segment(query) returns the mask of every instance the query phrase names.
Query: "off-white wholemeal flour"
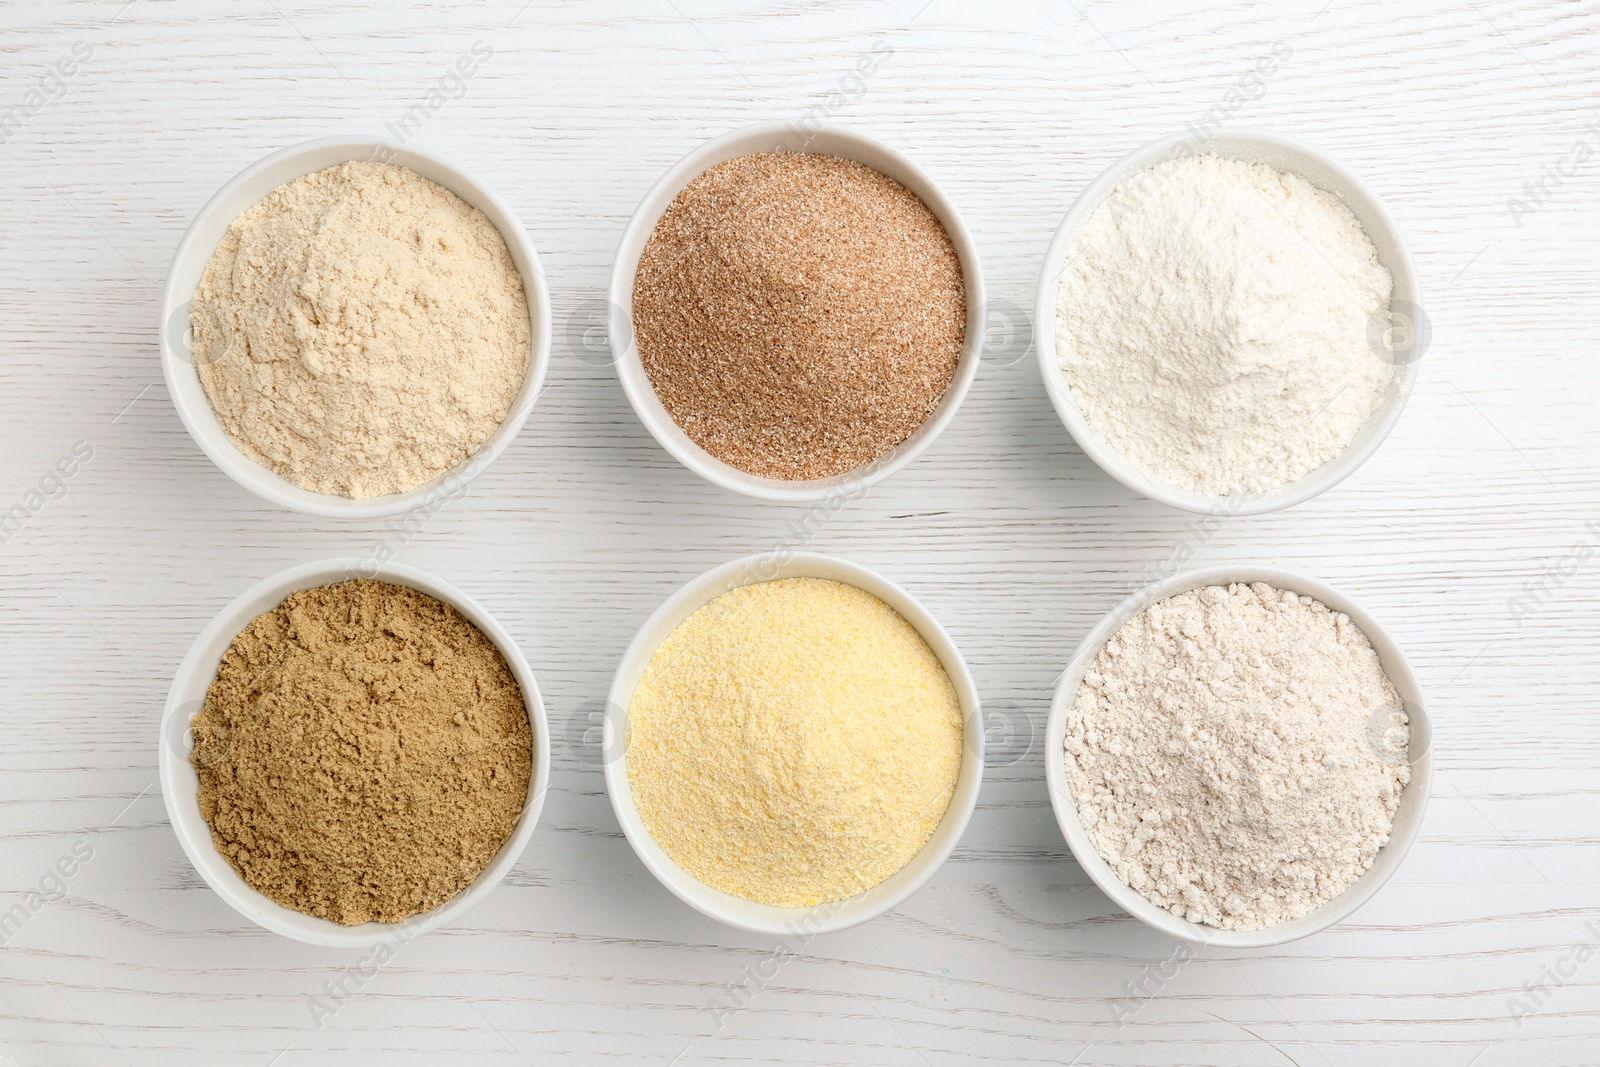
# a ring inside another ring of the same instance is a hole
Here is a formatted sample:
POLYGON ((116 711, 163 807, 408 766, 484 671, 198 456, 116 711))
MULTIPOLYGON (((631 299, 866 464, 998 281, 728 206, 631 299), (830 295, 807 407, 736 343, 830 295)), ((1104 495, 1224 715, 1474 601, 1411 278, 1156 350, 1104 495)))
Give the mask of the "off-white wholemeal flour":
POLYGON ((945 815, 962 765, 964 732, 960 703, 942 665, 914 627, 888 605, 857 587, 815 578, 793 578, 742 587, 719 596, 685 620, 654 654, 630 702, 626 745, 629 783, 641 818, 653 838, 688 874, 721 891, 775 906, 810 906, 851 897, 891 877, 918 853, 945 815))
POLYGON ((1342 201, 1297 175, 1258 164, 1205 155, 1168 160, 1122 184, 1083 222, 1067 255, 1058 297, 1057 355, 1072 396, 1095 434, 1155 480, 1192 491, 1225 496, 1263 492, 1294 481, 1340 455, 1380 405, 1395 369, 1368 340, 1369 321, 1390 299, 1394 281, 1359 222, 1342 201))
POLYGON ((1309 597, 1259 583, 1201 588, 1166 599, 1131 617, 1106 644, 1087 671, 1068 715, 1065 766, 1081 821, 1098 852, 1126 883, 1182 919, 1230 930, 1257 930, 1306 915, 1350 886, 1386 845, 1403 786, 1409 781, 1409 718, 1366 637, 1351 620, 1309 597))
POLYGON ((202 275, 191 313, 198 374, 221 424, 239 450, 307 490, 360 498, 411 490, 469 457, 501 425, 520 389, 529 357, 530 323, 522 281, 499 232, 481 213, 444 188, 401 166, 353 161, 308 175, 280 187, 234 220, 202 275))

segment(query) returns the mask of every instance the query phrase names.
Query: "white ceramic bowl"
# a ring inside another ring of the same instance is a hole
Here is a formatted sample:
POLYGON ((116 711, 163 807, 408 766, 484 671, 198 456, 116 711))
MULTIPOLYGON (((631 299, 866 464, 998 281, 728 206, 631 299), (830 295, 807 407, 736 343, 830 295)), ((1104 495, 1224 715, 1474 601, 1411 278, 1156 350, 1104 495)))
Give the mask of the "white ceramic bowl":
POLYGON ((203 206, 180 240, 162 295, 160 335, 161 361, 167 387, 180 417, 195 442, 227 476, 265 500, 293 510, 325 517, 379 518, 397 514, 459 491, 510 444, 526 420, 540 391, 549 362, 551 339, 549 298, 537 255, 514 211, 488 187, 448 160, 413 148, 392 146, 379 137, 342 136, 312 140, 283 149, 255 162, 227 183, 203 206), (522 278, 531 324, 529 361, 522 386, 503 422, 475 453, 450 470, 407 492, 360 499, 317 493, 301 488, 243 454, 222 429, 197 374, 189 342, 191 300, 203 273, 232 220, 285 183, 327 167, 358 160, 394 163, 440 184, 483 213, 499 231, 522 278))
POLYGON ((1053 809, 1070 849, 1095 884, 1122 908, 1155 929, 1188 942, 1231 948, 1262 948, 1301 939, 1343 920, 1369 900, 1401 865, 1420 828, 1432 783, 1432 731, 1419 684, 1399 646, 1374 618, 1348 596, 1317 580, 1281 569, 1267 567, 1221 566, 1185 572, 1153 584, 1127 599, 1101 621, 1081 643, 1059 681, 1048 716, 1045 755, 1046 778, 1053 809), (1379 851, 1371 867, 1340 895, 1304 917, 1256 931, 1223 930, 1182 920, 1126 884, 1100 856, 1080 821, 1066 770, 1064 744, 1068 714, 1086 670, 1111 636, 1134 614, 1161 600, 1199 587, 1260 581, 1316 599, 1334 611, 1345 613, 1369 639, 1409 718, 1411 780, 1403 790, 1388 843, 1379 851))
POLYGON ((897 906, 929 880, 955 847, 975 807, 982 777, 984 738, 977 691, 966 664, 948 634, 919 602, 893 582, 866 568, 829 555, 779 551, 745 557, 714 568, 687 583, 646 621, 624 654, 611 687, 603 730, 604 774, 616 817, 639 858, 668 890, 704 915, 744 930, 781 935, 803 929, 815 933, 838 931, 864 922, 897 906), (963 716, 965 741, 961 768, 947 813, 919 852, 900 870, 881 883, 853 897, 812 907, 778 907, 748 900, 713 889, 681 868, 650 835, 635 805, 629 781, 626 748, 628 711, 636 686, 661 643, 691 614, 719 595, 746 585, 793 577, 817 577, 856 586, 888 604, 918 631, 942 664, 958 696, 963 716))
POLYGON ((978 370, 983 340, 984 290, 977 246, 955 208, 929 176, 907 157, 861 134, 833 126, 804 128, 790 124, 770 123, 742 128, 707 142, 680 160, 652 187, 626 226, 613 263, 608 296, 611 316, 610 341, 621 386, 642 423, 666 451, 691 470, 716 485, 760 499, 781 502, 809 502, 863 489, 890 476, 920 455, 953 420, 978 370), (791 481, 756 476, 721 461, 699 446, 678 426, 655 393, 634 342, 632 296, 639 259, 660 218, 684 186, 714 165, 750 154, 787 151, 824 154, 858 162, 891 177, 915 193, 940 221, 952 242, 963 272, 967 319, 966 334, 954 376, 938 407, 910 437, 880 458, 860 468, 821 480, 791 481))
POLYGON ((162 720, 159 773, 166 809, 179 842, 203 879, 240 914, 269 930, 305 943, 328 946, 369 946, 395 939, 406 940, 450 922, 485 897, 516 863, 533 832, 547 790, 550 761, 548 729, 542 701, 531 669, 512 638, 480 605, 450 584, 413 568, 359 559, 331 559, 292 567, 257 584, 229 603, 201 632, 180 665, 168 695, 162 720), (473 883, 446 903, 399 923, 346 926, 284 908, 246 884, 216 848, 198 803, 198 777, 188 758, 193 744, 188 725, 200 708, 221 659, 239 632, 258 616, 277 607, 288 594, 354 577, 366 577, 416 589, 452 606, 488 636, 504 658, 523 693, 532 732, 532 766, 527 799, 516 830, 473 883))
POLYGON ((1112 164, 1078 196, 1063 219, 1046 254, 1036 301, 1034 335, 1042 379, 1058 416, 1083 451, 1110 476, 1137 493, 1186 511, 1220 515, 1257 515, 1293 506, 1326 491, 1350 475, 1374 453, 1398 421, 1415 382, 1426 335, 1417 346, 1396 353, 1396 378, 1382 404, 1345 450, 1323 466, 1286 485, 1264 493, 1231 498, 1202 494, 1155 480, 1107 443, 1089 424, 1071 394, 1055 348, 1059 279, 1076 230, 1113 191, 1131 176, 1158 163, 1187 154, 1208 154, 1265 164, 1300 175, 1313 184, 1338 196, 1352 211, 1374 243, 1380 261, 1393 275, 1392 309, 1425 322, 1418 273, 1400 228, 1379 197, 1341 163, 1310 145, 1273 132, 1226 128, 1205 141, 1192 134, 1177 134, 1150 143, 1112 164))

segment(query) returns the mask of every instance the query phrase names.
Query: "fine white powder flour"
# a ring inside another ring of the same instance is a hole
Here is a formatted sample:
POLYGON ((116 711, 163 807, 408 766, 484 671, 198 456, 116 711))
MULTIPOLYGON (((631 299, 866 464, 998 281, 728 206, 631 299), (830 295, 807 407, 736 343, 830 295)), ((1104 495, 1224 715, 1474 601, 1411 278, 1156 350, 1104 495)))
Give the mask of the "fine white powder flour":
POLYGON ((1168 160, 1121 184, 1080 226, 1062 272, 1058 299, 1057 354, 1071 393, 1089 424, 1104 441, 1157 481, 1204 494, 1227 496, 1264 492, 1293 481, 1330 461, 1347 447, 1383 400, 1395 369, 1369 341, 1369 320, 1390 301, 1393 283, 1367 234, 1343 201, 1298 176, 1263 165, 1205 155, 1168 160))
POLYGON ((1306 915, 1353 884, 1387 842, 1401 793, 1409 779, 1409 720, 1368 639, 1347 616, 1305 596, 1260 584, 1207 587, 1168 598, 1131 617, 1109 640, 1086 673, 1067 718, 1065 765, 1080 818, 1097 851, 1128 885, 1183 919, 1223 929, 1258 930, 1306 915))

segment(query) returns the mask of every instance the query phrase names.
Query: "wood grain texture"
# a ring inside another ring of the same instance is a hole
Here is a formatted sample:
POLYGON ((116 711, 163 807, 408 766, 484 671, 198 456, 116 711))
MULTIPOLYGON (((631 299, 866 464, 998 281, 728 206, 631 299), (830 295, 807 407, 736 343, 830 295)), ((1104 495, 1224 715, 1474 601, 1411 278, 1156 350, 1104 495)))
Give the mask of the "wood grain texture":
POLYGON ((79 40, 94 51, 65 89, 0 146, 0 509, 80 440, 94 458, 1 552, 0 906, 10 907, 80 840, 95 855, 0 953, 0 1064, 407 1063, 1205 1064, 1447 1067, 1600 1063, 1600 959, 1569 967, 1575 946, 1600 944, 1600 713, 1600 556, 1563 562, 1600 519, 1595 339, 1600 332, 1600 157, 1572 169, 1531 214, 1507 209, 1600 120, 1600 5, 1590 0, 1027 3, 662 0, 311 5, 300 0, 79 0, 1 6, 0 108, 22 99, 79 40), (1126 493, 1084 459, 1053 416, 1032 363, 984 367, 956 422, 921 460, 830 521, 809 544, 881 569, 926 601, 963 648, 986 698, 1042 723, 1051 682, 1094 621, 1182 544, 1199 564, 1258 560, 1304 570, 1352 591, 1395 631, 1426 685, 1437 733, 1437 783, 1422 836, 1397 878, 1352 920, 1301 943, 1253 953, 1205 949, 1171 974, 1173 944, 1112 907, 1070 858, 1047 804, 1040 750, 990 774, 963 844, 928 887, 880 921, 811 941, 719 1028, 707 1005, 766 955, 771 940, 722 928, 670 898, 635 859, 612 817, 599 770, 562 744, 566 721, 601 695, 632 631, 682 581, 710 565, 779 542, 798 509, 758 504, 703 485, 660 450, 636 422, 610 372, 579 361, 563 340, 566 320, 600 295, 624 220, 663 170, 701 140, 742 124, 825 110, 843 75, 879 40, 894 49, 863 91, 831 115, 901 147, 942 183, 977 235, 991 294, 1029 308, 1046 243, 1075 193, 1123 152, 1204 117, 1278 40, 1294 54, 1231 119, 1300 135, 1343 159, 1382 194, 1412 240, 1437 333, 1399 429, 1358 475, 1314 502, 1195 537, 1188 517, 1126 493), (552 281, 558 342, 549 391, 508 453, 399 552, 479 597, 520 641, 543 684, 557 739, 550 798, 527 855, 501 888, 460 922, 406 946, 318 1028, 309 1005, 364 955, 292 944, 248 925, 200 882, 175 842, 154 783, 159 713, 170 676, 200 627, 247 584, 296 562, 366 550, 382 525, 316 520, 263 505, 216 471, 183 431, 160 382, 155 346, 159 289, 183 227, 218 186, 260 155, 311 136, 397 120, 479 39, 496 54, 418 137, 479 173, 521 213, 552 281), (1511 602, 1552 565, 1560 586, 1526 619, 1511 602), (1519 1021, 1512 1002, 1556 966, 1572 969, 1519 1021))

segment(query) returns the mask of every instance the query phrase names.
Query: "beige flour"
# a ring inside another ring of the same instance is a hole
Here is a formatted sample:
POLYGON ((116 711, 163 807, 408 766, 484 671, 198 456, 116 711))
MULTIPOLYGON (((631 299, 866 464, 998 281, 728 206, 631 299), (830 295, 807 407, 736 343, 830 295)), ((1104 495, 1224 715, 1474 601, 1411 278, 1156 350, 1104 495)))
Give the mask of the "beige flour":
POLYGON ((242 452, 307 490, 358 498, 407 491, 448 470, 475 452, 504 420, 521 386, 529 357, 530 325, 522 281, 500 234, 484 216, 445 188, 400 166, 354 161, 311 174, 280 187, 233 221, 202 276, 191 310, 197 371, 225 432, 242 452))
POLYGON ((1353 884, 1387 841, 1402 789, 1408 781, 1408 719, 1370 644, 1353 621, 1310 598, 1260 583, 1198 589, 1163 600, 1128 620, 1100 652, 1083 679, 1068 717, 1065 765, 1082 823, 1099 853, 1126 883, 1181 918, 1224 929, 1257 930, 1308 914, 1353 884))

